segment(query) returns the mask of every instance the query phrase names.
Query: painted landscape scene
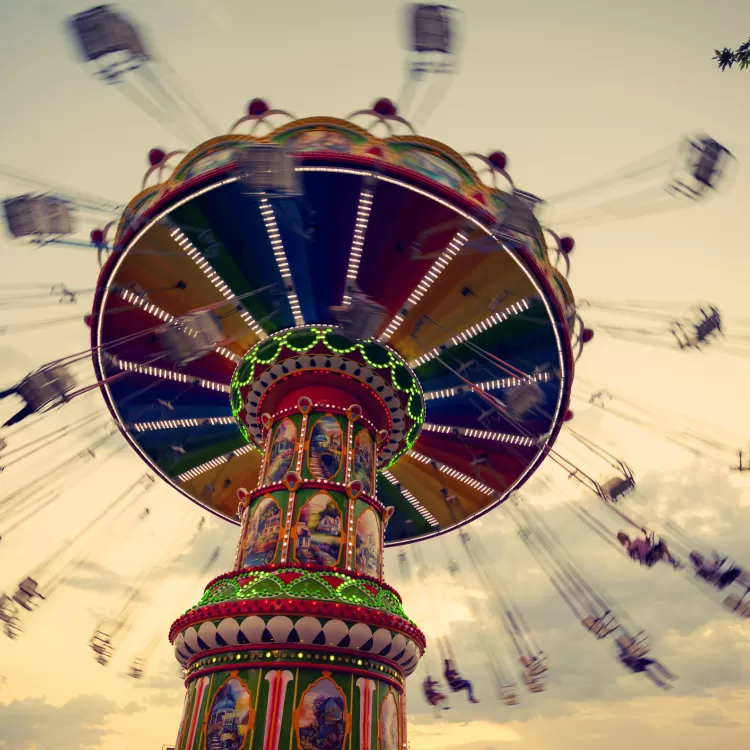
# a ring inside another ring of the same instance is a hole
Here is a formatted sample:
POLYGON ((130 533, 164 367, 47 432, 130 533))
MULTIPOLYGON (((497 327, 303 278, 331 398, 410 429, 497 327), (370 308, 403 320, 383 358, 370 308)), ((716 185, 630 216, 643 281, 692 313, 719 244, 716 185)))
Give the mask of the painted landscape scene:
POLYGON ((325 415, 316 422, 311 433, 309 455, 309 469, 314 476, 324 481, 332 479, 338 474, 342 463, 343 441, 343 431, 337 420, 331 415, 325 415))
POLYGON ((339 559, 342 542, 342 513, 333 498, 323 492, 314 496, 305 504, 300 512, 297 528, 297 535, 298 541, 296 555, 299 562, 330 566, 336 565, 339 559))
POLYGON ((293 462, 297 435, 297 428, 290 418, 285 418, 277 427, 270 453, 266 473, 266 484, 274 484, 280 482, 291 467, 293 462))
POLYGON ((243 563, 243 567, 251 567, 270 564, 274 559, 279 541, 281 524, 281 511, 275 500, 271 496, 262 499, 253 514, 248 531, 243 563))

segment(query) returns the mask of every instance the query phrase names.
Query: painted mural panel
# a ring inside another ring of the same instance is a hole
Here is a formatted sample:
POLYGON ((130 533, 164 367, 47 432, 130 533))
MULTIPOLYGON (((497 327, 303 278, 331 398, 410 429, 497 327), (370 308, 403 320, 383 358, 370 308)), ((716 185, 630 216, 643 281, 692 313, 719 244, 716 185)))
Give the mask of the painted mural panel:
POLYGON ((350 138, 343 134, 338 132, 320 129, 314 130, 307 130, 291 136, 286 140, 285 144, 288 148, 297 153, 310 152, 331 151, 341 153, 345 153, 352 150, 352 144, 350 138))
POLYGON ((236 153, 230 148, 218 150, 199 159, 191 164, 183 175, 176 175, 179 179, 186 180, 192 179, 202 174, 227 166, 236 159, 236 153))
POLYGON ((349 720, 344 692, 329 678, 323 677, 311 685, 303 695, 297 712, 296 721, 300 747, 303 750, 342 750, 347 735, 349 720))
POLYGON ((358 518, 356 526, 355 568, 357 572, 378 578, 380 570, 380 532, 376 512, 371 508, 367 508, 358 518))
POLYGON ((403 150, 400 155, 404 166, 449 187, 458 192, 461 190, 461 180, 457 171, 450 163, 436 155, 427 152, 420 149, 403 150))
POLYGON ((331 415, 325 415, 316 422, 311 432, 308 463, 311 473, 319 479, 326 481, 332 479, 339 473, 343 455, 343 431, 337 420, 331 415))
POLYGON ((343 520, 341 511, 332 497, 325 493, 320 493, 313 496, 303 507, 300 512, 297 525, 297 536, 296 557, 299 562, 331 566, 336 565, 339 559, 342 544, 343 520))
POLYGON ((357 434, 354 440, 353 451, 353 463, 352 478, 361 481, 363 485, 363 492, 368 495, 373 495, 374 445, 369 433, 366 429, 362 429, 357 434))
POLYGON ((266 471, 265 484, 274 484, 280 482, 291 468, 294 458, 297 435, 297 428, 293 421, 287 417, 283 419, 276 429, 271 447, 266 471))
POLYGON ((275 556, 280 537, 281 527, 281 509, 273 497, 268 496, 261 500, 253 513, 248 528, 242 567, 251 567, 271 564, 275 556))
POLYGON ((207 719, 205 735, 205 750, 212 750, 219 748, 223 750, 241 750, 245 745, 248 734, 253 722, 250 691, 238 677, 232 677, 223 684, 214 697, 207 719))
POLYGON ((397 703, 393 692, 389 691, 382 703, 381 709, 379 730, 380 732, 380 746, 381 750, 399 750, 399 720, 397 703))

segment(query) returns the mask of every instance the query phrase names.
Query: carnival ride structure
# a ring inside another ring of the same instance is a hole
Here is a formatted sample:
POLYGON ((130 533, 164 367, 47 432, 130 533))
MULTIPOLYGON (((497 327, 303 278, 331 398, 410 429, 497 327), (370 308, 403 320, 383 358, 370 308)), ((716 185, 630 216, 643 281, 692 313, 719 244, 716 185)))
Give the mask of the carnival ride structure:
MULTIPOLYGON (((80 246, 73 215, 82 210, 111 218, 89 235, 101 268, 92 296, 90 349, 47 364, 1 395, 20 395, 26 403, 6 427, 98 388, 117 431, 147 466, 147 473, 108 506, 63 551, 76 550, 63 565, 59 550, 0 600, 0 617, 10 638, 20 635, 19 607, 30 611, 93 552, 83 542, 88 531, 127 517, 133 528, 148 520, 149 509, 132 510, 157 479, 208 513, 240 526, 234 568, 210 582, 199 602, 173 623, 169 634, 188 689, 176 748, 344 747, 406 747, 406 681, 425 653, 426 637, 405 613, 399 594, 384 581, 383 548, 410 544, 400 556, 403 575, 426 575, 415 542, 440 536, 451 576, 463 571, 444 536, 454 530, 505 634, 508 654, 486 643, 487 667, 503 704, 519 703, 514 664, 528 693, 544 691, 548 659, 481 542, 463 527, 502 505, 519 535, 577 619, 600 640, 614 633, 623 666, 644 673, 649 638, 568 552, 544 519, 517 493, 547 458, 592 492, 615 521, 651 531, 622 501, 637 487, 629 466, 574 429, 566 431, 603 466, 601 479, 583 471, 555 447, 560 430, 573 419, 570 403, 575 363, 594 335, 581 316, 608 303, 577 303, 567 279, 574 242, 540 223, 543 200, 515 186, 504 152, 462 154, 418 133, 400 106, 384 98, 346 118, 315 116, 299 119, 256 98, 230 130, 184 150, 152 149, 141 190, 126 206, 65 190, 35 192, 4 201, 9 234, 35 243, 80 246), (93 362, 94 384, 77 385, 72 369, 93 362)), ((99 6, 70 20, 83 59, 98 66, 99 77, 123 90, 134 73, 171 107, 187 102, 185 124, 196 105, 159 84, 137 27, 112 6, 99 6)), ((445 84, 456 67, 457 14, 445 5, 410 5, 411 32, 404 105, 428 78, 445 84)), ((697 202, 716 190, 732 155, 706 135, 685 142, 682 159, 661 190, 697 202)), ((147 587, 179 557, 181 542, 135 574, 122 602, 98 624, 90 643, 98 662, 105 666, 127 633, 147 587)), ((725 558, 709 566, 684 536, 680 559, 691 560, 704 584, 729 591, 723 605, 742 617, 750 616, 748 575, 725 558)), ((718 308, 702 306, 695 319, 674 318, 665 331, 681 349, 703 347, 723 328, 718 308)), ((107 417, 97 413, 70 427, 97 436, 90 449, 55 468, 55 482, 93 458, 114 437, 107 417)), ((44 508, 33 480, 0 501, 0 521, 20 524, 44 508)), ((0 443, 4 468, 33 456, 40 443, 13 446, 16 431, 0 443)), ((583 507, 574 510, 589 529, 617 547, 608 524, 583 507)), ((73 303, 87 290, 38 287, 35 298, 73 303)), ((154 640, 130 664, 129 676, 141 679, 154 640)), ((438 649, 446 664, 456 662, 449 639, 438 639, 438 649)), ((427 678, 426 699, 440 708, 438 682, 427 678)), ((667 548, 651 534, 649 565, 667 548)), ((42 189, 44 182, 6 171, 14 179, 42 189)), ((445 673, 453 693, 467 682, 445 673)), ((188 518, 175 536, 179 542, 195 522, 188 518)), ((633 168, 605 183, 640 176, 633 168)), ((219 558, 215 549, 202 574, 219 558)), ((61 439, 50 433, 41 447, 61 439)))

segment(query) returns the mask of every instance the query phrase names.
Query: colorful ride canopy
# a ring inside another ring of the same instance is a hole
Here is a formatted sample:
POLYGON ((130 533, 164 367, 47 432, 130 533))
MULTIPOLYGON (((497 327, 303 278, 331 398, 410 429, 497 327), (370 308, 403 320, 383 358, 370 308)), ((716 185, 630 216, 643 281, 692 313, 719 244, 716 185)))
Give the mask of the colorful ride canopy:
POLYGON ((463 157, 443 144, 414 135, 379 138, 345 120, 321 117, 293 121, 263 137, 229 135, 208 141, 185 156, 166 180, 141 192, 125 210, 112 251, 100 277, 91 321, 94 364, 109 408, 126 437, 152 469, 184 495, 216 514, 235 521, 237 488, 255 486, 262 455, 234 420, 230 399, 232 375, 249 350, 272 334, 302 326, 335 326, 335 311, 363 294, 387 312, 374 339, 397 353, 415 372, 424 399, 417 442, 378 464, 377 491, 382 502, 397 509, 387 531, 387 543, 402 543, 462 525, 498 504, 535 470, 554 441, 567 408, 572 377, 570 327, 573 299, 569 287, 550 263, 539 223, 523 231, 504 229, 502 239, 493 235, 507 195, 484 184, 463 157), (276 144, 297 175, 265 190, 261 167, 253 174, 255 147, 276 144), (501 407, 510 389, 532 382, 541 394, 526 413, 513 417, 501 407))

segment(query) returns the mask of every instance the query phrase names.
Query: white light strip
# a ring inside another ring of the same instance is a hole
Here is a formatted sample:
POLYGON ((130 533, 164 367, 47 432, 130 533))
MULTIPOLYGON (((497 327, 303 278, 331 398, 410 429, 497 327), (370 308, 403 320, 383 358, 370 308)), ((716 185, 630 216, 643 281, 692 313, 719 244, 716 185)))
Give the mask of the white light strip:
POLYGON ((126 361, 104 351, 103 358, 116 367, 123 371, 132 371, 151 376, 183 383, 187 383, 196 384, 203 388, 228 393, 232 392, 229 385, 190 376, 184 373, 126 361))
POLYGON ((154 316, 165 322, 171 323, 176 318, 154 304, 149 302, 143 297, 128 289, 115 288, 111 290, 125 301, 154 316))
POLYGON ((246 445, 241 448, 224 455, 220 456, 179 475, 175 478, 180 482, 185 482, 198 476, 203 473, 226 463, 232 458, 246 454, 254 450, 253 445, 246 445))
POLYGON ((266 197, 260 199, 260 210, 278 268, 284 282, 285 289, 294 319, 297 326, 305 325, 304 319, 294 285, 294 283, 272 205, 266 197))
POLYGON ((440 355, 440 353, 448 348, 459 344, 530 308, 531 302, 536 297, 525 297, 503 310, 492 315, 453 337, 448 343, 434 348, 425 354, 408 363, 413 368, 418 367, 440 355))
POLYGON ((423 429, 430 431, 446 434, 452 434, 456 432, 469 438, 473 438, 491 440, 511 444, 529 447, 535 445, 535 441, 527 437, 485 430, 459 427, 454 427, 429 423, 423 423, 423 429))
POLYGON ((193 418, 172 420, 155 421, 134 423, 131 428, 136 432, 145 432, 159 430, 177 429, 187 427, 227 425, 237 424, 234 417, 212 417, 210 418, 197 419, 193 418))
MULTIPOLYGON (((174 228, 170 234, 177 243, 195 263, 208 279, 227 301, 239 305, 240 301, 223 280, 213 269, 208 261, 195 247, 186 235, 178 228, 174 228)), ((238 313, 256 336, 264 337, 268 334, 246 310, 242 309, 238 313)))
MULTIPOLYGON (((127 302, 139 308, 165 322, 171 323, 178 319, 173 316, 154 304, 149 302, 138 294, 126 289, 117 288, 113 290, 120 297, 127 302)), ((213 351, 236 363, 241 362, 241 357, 234 353, 224 347, 216 346, 213 351)), ((199 333, 188 326, 182 325, 182 330, 196 338, 199 333)))
POLYGON ((407 455, 424 464, 432 464, 440 471, 466 484, 472 488, 490 496, 497 495, 496 491, 485 485, 476 479, 462 473, 452 468, 442 464, 412 450, 407 453, 407 455))
POLYGON ((428 523, 432 528, 439 528, 439 523, 434 517, 419 501, 410 491, 401 485, 393 474, 386 469, 381 472, 385 479, 397 488, 403 496, 428 523))
MULTIPOLYGON (((508 388, 528 383, 530 380, 534 382, 549 382, 554 376, 549 372, 544 372, 531 375, 524 379, 513 377, 481 382, 473 384, 478 388, 484 391, 488 391, 508 388)), ((467 384, 454 387, 424 393, 425 400, 429 400, 453 397, 461 394, 468 393, 472 390, 467 384)))
POLYGON ((365 187, 360 194, 355 221, 355 225, 347 270, 345 291, 343 297, 343 305, 349 305, 351 301, 351 293, 358 276, 364 243, 373 201, 373 192, 365 187))
POLYGON ((458 254, 466 242, 468 237, 459 231, 435 261, 409 297, 401 310, 390 322, 378 339, 382 342, 388 341, 399 327, 410 310, 414 308, 454 257, 458 254))

